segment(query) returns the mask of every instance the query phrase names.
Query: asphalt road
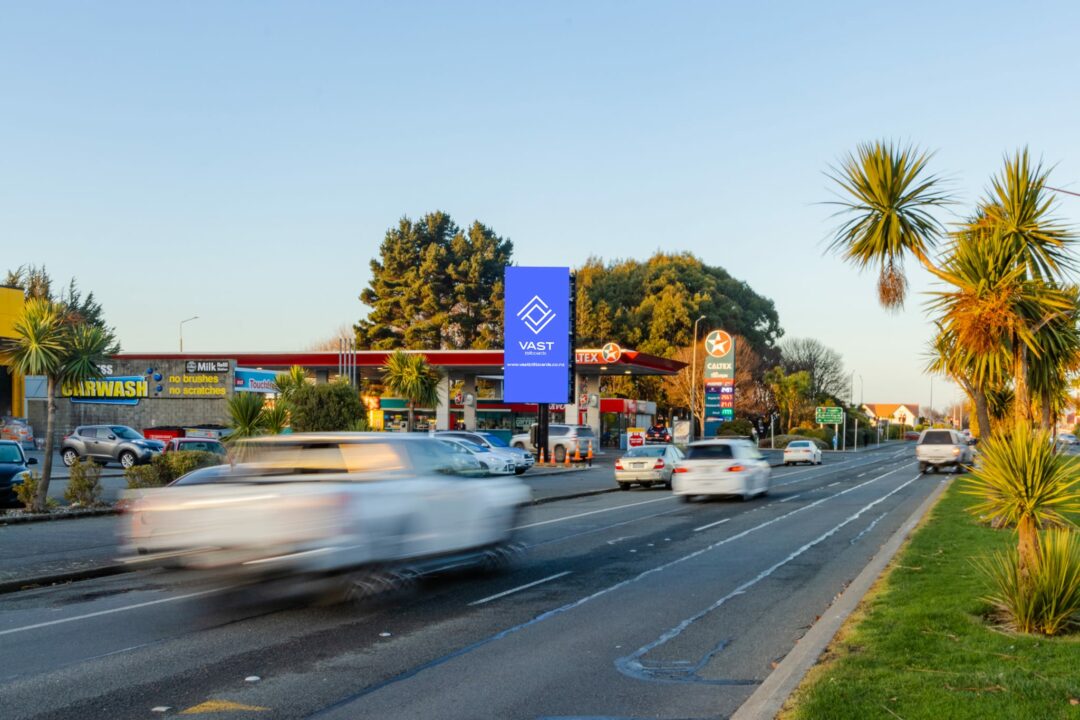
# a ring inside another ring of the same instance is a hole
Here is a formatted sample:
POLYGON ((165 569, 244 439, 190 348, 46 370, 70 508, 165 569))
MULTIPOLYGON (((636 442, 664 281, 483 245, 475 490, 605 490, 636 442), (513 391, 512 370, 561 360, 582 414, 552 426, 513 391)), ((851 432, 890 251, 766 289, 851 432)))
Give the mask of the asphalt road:
POLYGON ((910 445, 895 450, 826 458, 825 466, 775 469, 771 496, 747 502, 723 501, 683 504, 664 490, 636 490, 533 506, 519 529, 530 550, 513 571, 499 575, 456 575, 424 583, 416 590, 367 601, 323 607, 226 607, 215 592, 159 572, 143 572, 0 596, 0 694, 5 718, 149 718, 182 713, 225 718, 257 712, 272 718, 722 718, 732 714, 889 536, 944 476, 918 476, 910 445))

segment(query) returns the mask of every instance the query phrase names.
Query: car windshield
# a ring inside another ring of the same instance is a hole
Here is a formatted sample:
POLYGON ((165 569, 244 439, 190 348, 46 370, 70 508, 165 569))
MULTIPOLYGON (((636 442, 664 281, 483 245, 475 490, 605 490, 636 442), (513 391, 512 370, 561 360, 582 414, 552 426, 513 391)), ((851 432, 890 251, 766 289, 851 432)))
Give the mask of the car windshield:
POLYGON ((488 452, 488 450, 484 447, 468 440, 456 439, 456 442, 460 445, 464 447, 469 451, 475 454, 488 452))
POLYGON ((498 447, 507 448, 511 446, 501 438, 499 436, 487 433, 477 433, 479 435, 492 445, 498 447))
POLYGON ((130 428, 125 426, 110 426, 109 430, 120 439, 135 440, 139 440, 144 439, 142 435, 130 428))
POLYGON ((626 457, 634 458, 635 457, 660 457, 664 455, 666 448, 662 446, 658 447, 639 447, 631 449, 626 455, 626 457))
POLYGON ((807 441, 798 441, 789 443, 788 448, 808 448, 812 445, 807 441))
POLYGON ((952 436, 948 431, 933 431, 925 433, 921 444, 946 445, 950 445, 954 444, 952 436))
POLYGON ((591 427, 587 426, 579 426, 577 429, 577 436, 587 438, 594 438, 595 436, 591 427))
POLYGON ((719 445, 710 445, 692 446, 688 448, 687 459, 691 460, 712 459, 734 459, 732 446, 727 444, 721 444, 719 445))
POLYGON ((23 463, 23 456, 18 446, 11 444, 0 444, 0 463, 23 463))

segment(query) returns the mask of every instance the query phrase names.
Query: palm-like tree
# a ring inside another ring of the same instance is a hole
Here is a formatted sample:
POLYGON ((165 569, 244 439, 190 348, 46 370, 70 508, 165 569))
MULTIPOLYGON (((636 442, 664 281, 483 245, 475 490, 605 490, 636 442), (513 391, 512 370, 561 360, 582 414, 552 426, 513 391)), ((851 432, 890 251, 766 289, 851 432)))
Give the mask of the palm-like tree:
POLYGON ((275 384, 281 399, 286 403, 290 400, 293 394, 300 388, 307 384, 307 374, 304 368, 300 366, 295 365, 290 367, 288 371, 277 374, 275 378, 275 384))
POLYGON ((414 411, 416 407, 435 407, 439 404, 438 390, 439 378, 429 365, 423 355, 398 350, 389 355, 384 363, 383 380, 386 388, 391 394, 405 399, 408 404, 408 430, 412 432, 414 423, 414 411))
POLYGON ((965 493, 980 498, 980 502, 971 507, 971 512, 997 518, 1017 528, 1021 575, 1026 576, 1029 569, 1037 566, 1039 555, 1039 528, 1049 525, 1072 525, 1067 514, 1080 512, 1080 469, 1075 458, 1059 453, 1054 447, 1050 434, 1046 431, 1033 429, 1029 422, 1019 422, 1006 433, 997 434, 986 443, 980 455, 981 459, 965 482, 965 493))
POLYGON ((47 382, 47 420, 42 478, 34 502, 34 510, 41 511, 45 506, 51 477, 55 438, 56 390, 64 384, 72 385, 101 377, 100 365, 117 351, 115 339, 110 332, 100 327, 85 324, 70 316, 63 305, 44 298, 32 298, 26 302, 22 314, 14 325, 14 337, 6 340, 0 346, 0 353, 16 372, 22 375, 45 375, 47 382))
POLYGON ((230 443, 263 434, 266 429, 265 417, 263 413, 265 402, 262 394, 253 392, 238 392, 228 401, 229 425, 232 431, 224 439, 230 443))
POLYGON ((879 267, 878 293, 880 304, 889 309, 901 309, 906 296, 907 281, 903 268, 904 255, 910 253, 925 266, 934 270, 929 255, 945 230, 932 211, 953 202, 939 187, 942 181, 927 171, 930 154, 911 146, 904 147, 881 141, 861 144, 828 174, 842 192, 837 215, 847 217, 836 232, 830 247, 861 269, 873 266, 879 267))
POLYGON ((979 436, 990 436, 992 429, 991 418, 987 387, 1001 387, 1008 379, 1008 357, 1000 351, 982 355, 968 352, 958 343, 956 333, 945 330, 938 321, 938 332, 931 344, 927 371, 949 377, 964 390, 974 405, 979 436))

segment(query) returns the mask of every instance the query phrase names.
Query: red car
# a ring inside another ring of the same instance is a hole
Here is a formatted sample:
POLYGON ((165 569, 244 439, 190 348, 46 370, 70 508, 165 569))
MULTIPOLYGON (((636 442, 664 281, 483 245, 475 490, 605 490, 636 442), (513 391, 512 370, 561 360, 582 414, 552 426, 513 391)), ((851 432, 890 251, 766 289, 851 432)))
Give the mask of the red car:
POLYGON ((672 442, 672 436, 670 430, 663 424, 655 424, 647 429, 645 440, 647 444, 659 444, 672 442))
POLYGON ((203 438, 172 438, 165 446, 163 452, 166 453, 174 451, 194 451, 211 452, 223 456, 227 456, 227 451, 223 444, 218 440, 203 438))

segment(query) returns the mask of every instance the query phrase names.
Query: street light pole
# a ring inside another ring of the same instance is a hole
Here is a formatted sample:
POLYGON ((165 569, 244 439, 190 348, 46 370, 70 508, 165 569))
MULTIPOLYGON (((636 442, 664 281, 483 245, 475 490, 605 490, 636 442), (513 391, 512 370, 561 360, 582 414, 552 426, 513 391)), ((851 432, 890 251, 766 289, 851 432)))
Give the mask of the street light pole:
POLYGON ((183 320, 179 324, 179 349, 182 354, 183 351, 183 326, 185 323, 193 321, 199 319, 199 316, 193 316, 193 317, 183 320))
POLYGON ((696 411, 695 394, 697 378, 696 369, 696 359, 697 355, 696 348, 698 332, 698 323, 706 318, 702 314, 694 323, 693 328, 692 355, 692 369, 690 389, 690 407, 691 417, 690 440, 692 443, 696 434, 696 411))

